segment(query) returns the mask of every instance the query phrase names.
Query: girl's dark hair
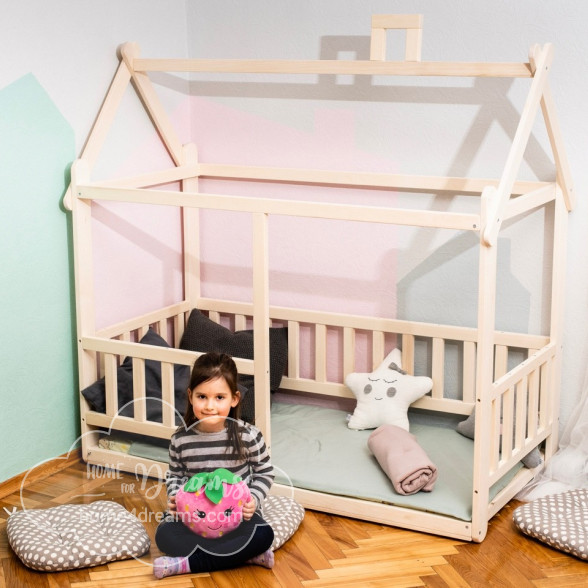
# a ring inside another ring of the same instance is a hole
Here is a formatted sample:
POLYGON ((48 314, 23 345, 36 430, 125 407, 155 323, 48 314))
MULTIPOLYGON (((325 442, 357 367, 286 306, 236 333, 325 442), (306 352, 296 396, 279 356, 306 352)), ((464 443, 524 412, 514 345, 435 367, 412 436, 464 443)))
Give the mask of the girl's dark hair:
MULTIPOLYGON (((184 420, 187 429, 199 421, 193 411, 189 393, 202 383, 220 378, 224 378, 234 398, 239 393, 238 384, 238 372, 232 357, 224 353, 210 352, 200 356, 195 362, 191 374, 187 392, 188 398, 184 420)), ((232 448, 232 453, 241 459, 245 459, 245 449, 241 437, 240 415, 241 411, 240 401, 236 406, 232 407, 225 422, 229 438, 229 445, 227 452, 232 448)))

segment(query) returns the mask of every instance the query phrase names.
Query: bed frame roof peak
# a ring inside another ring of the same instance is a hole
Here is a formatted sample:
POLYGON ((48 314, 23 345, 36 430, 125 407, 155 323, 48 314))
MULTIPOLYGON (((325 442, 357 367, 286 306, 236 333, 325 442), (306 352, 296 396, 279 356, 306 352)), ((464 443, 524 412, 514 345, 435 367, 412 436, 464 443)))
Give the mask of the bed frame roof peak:
MULTIPOLYGON (((338 74, 406 76, 510 77, 531 78, 531 84, 501 177, 498 181, 490 181, 479 190, 483 208, 481 232, 482 243, 489 246, 495 244, 502 222, 512 207, 511 195, 525 193, 521 186, 532 182, 518 182, 517 177, 537 113, 541 110, 553 153, 556 171, 556 183, 551 185, 552 198, 562 197, 568 212, 575 206, 575 195, 568 162, 548 78, 553 58, 553 45, 531 46, 528 63, 492 63, 421 61, 423 15, 380 15, 372 15, 370 60, 271 60, 249 59, 142 59, 137 43, 127 42, 118 48, 120 64, 81 155, 86 179, 93 168, 127 87, 131 82, 176 167, 152 174, 151 184, 144 180, 144 186, 211 174, 215 165, 187 166, 186 152, 155 91, 147 72, 161 71, 235 73, 248 74, 338 74), (391 29, 402 29, 406 34, 404 61, 386 61, 386 32, 391 29)), ((232 166, 232 172, 225 166, 217 166, 218 177, 234 177, 275 181, 290 181, 296 170, 282 170, 281 174, 266 168, 265 176, 255 178, 254 168, 232 166)), ((460 186, 479 189, 482 181, 465 178, 446 178, 428 183, 421 178, 422 190, 428 185, 439 190, 460 186)), ((64 198, 64 207, 72 209, 71 185, 64 198)), ((390 187, 394 187, 394 179, 407 177, 381 174, 390 187)), ((534 187, 529 187, 529 194, 548 187, 547 183, 536 182, 534 187)))

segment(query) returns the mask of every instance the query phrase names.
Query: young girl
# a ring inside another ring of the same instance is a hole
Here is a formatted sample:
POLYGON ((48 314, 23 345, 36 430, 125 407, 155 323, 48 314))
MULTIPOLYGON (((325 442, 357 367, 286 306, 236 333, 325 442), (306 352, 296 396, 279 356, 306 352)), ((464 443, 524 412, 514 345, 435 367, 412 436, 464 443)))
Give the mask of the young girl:
POLYGON ((269 492, 274 476, 273 469, 263 437, 259 430, 239 419, 241 397, 237 386, 238 376, 236 366, 231 357, 225 354, 207 353, 196 360, 190 378, 185 424, 180 426, 172 436, 169 450, 170 462, 166 482, 168 498, 168 511, 156 530, 155 539, 158 548, 169 556, 154 559, 154 575, 159 578, 175 574, 207 572, 231 568, 247 563, 252 563, 271 568, 273 564, 273 553, 270 548, 274 537, 273 531, 260 515, 260 505, 269 492), (243 506, 243 520, 235 530, 222 537, 208 539, 195 534, 177 518, 175 494, 197 472, 209 472, 222 467, 241 477, 249 487, 252 499, 243 506))

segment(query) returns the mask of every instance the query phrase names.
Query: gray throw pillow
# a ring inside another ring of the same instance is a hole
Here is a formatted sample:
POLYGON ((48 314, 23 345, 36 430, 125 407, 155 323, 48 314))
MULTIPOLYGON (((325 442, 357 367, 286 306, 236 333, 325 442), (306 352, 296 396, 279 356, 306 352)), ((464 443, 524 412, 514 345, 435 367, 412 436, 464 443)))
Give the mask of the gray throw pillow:
MULTIPOLYGON (((201 352, 207 352, 214 351, 245 359, 254 359, 253 330, 232 331, 213 321, 197 309, 192 309, 187 325, 180 342, 180 349, 201 352)), ((276 327, 269 330, 270 356, 270 390, 274 392, 278 390, 286 367, 288 354, 288 343, 287 328, 276 327)), ((254 404, 254 377, 249 375, 241 375, 239 383, 247 388, 248 392, 242 402, 242 418, 247 421, 253 423, 255 411, 254 404)))
MULTIPOLYGON (((162 404, 161 363, 153 360, 145 360, 146 411, 147 421, 162 422, 162 404)), ((133 402, 133 371, 132 358, 127 357, 117 369, 118 414, 122 416, 134 417, 133 402)), ((187 397, 186 393, 190 371, 189 366, 181 365, 174 365, 174 392, 175 406, 177 410, 175 421, 179 425, 184 414, 186 405, 187 397)), ((94 411, 106 413, 105 392, 105 380, 102 378, 80 392, 94 411)), ((143 344, 165 347, 170 347, 165 340, 150 328, 139 342, 143 344)))
MULTIPOLYGON (((475 420, 475 407, 474 409, 468 418, 457 425, 456 431, 466 437, 474 440, 475 420)), ((531 469, 536 467, 542 463, 542 458, 539 449, 536 447, 521 460, 521 461, 526 467, 531 469)))

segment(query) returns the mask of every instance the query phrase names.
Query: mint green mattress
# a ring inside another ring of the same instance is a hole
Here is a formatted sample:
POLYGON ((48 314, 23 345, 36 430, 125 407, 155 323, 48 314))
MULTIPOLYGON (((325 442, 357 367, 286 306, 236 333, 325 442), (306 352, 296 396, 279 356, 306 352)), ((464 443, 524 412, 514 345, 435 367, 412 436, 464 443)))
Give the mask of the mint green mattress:
MULTIPOLYGON (((473 459, 473 441, 457 433, 453 427, 429 425, 411 420, 410 431, 438 469, 439 474, 433 492, 421 492, 408 496, 396 494, 391 482, 368 449, 367 441, 372 430, 357 431, 347 428, 345 411, 308 405, 299 405, 274 402, 272 406, 271 425, 272 438, 271 451, 273 464, 276 470, 276 483, 294 486, 298 488, 386 503, 449 516, 466 521, 472 520, 473 459)), ((505 487, 522 465, 518 465, 491 488, 490 499, 505 487)))

